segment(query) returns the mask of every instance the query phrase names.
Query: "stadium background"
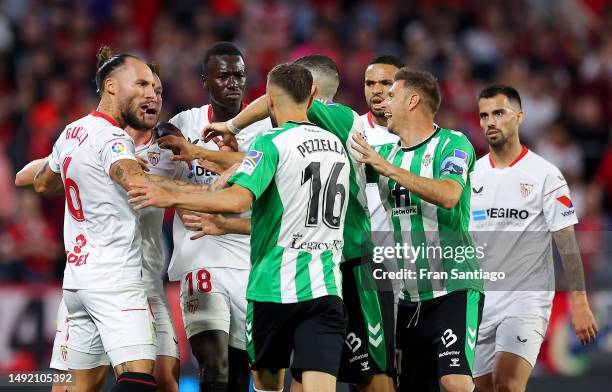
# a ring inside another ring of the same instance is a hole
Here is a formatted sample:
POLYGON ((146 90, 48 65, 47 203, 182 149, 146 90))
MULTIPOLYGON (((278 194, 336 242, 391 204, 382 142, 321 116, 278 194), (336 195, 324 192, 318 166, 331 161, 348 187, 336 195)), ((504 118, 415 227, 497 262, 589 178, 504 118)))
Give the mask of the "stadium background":
MULTIPOLYGON (((612 381, 609 364, 612 359, 612 261, 610 257, 612 192, 612 147, 610 137, 612 114, 612 3, 607 0, 518 0, 496 1, 477 0, 361 1, 321 0, 300 1, 194 0, 69 1, 1 0, 0 13, 0 371, 46 369, 55 328, 55 316, 64 262, 62 246, 63 197, 43 199, 29 191, 17 191, 13 184, 14 173, 31 160, 49 155, 53 142, 66 124, 96 108, 94 77, 96 48, 109 43, 116 53, 130 51, 160 64, 164 89, 163 120, 184 109, 208 103, 199 78, 202 53, 217 40, 232 40, 244 51, 248 75, 248 101, 265 91, 265 75, 275 64, 311 53, 326 53, 340 64, 342 81, 337 100, 363 113, 368 110, 363 95, 363 74, 369 60, 380 54, 396 54, 410 67, 427 70, 438 76, 442 89, 442 107, 436 121, 443 127, 465 131, 481 156, 487 147, 478 124, 476 97, 483 84, 497 81, 516 86, 522 95, 526 119, 520 131, 524 143, 559 167, 570 183, 579 220, 578 231, 593 305, 601 329, 596 345, 581 349, 568 324, 567 296, 558 292, 551 322, 530 389, 534 391, 593 390, 595 383, 612 381)), ((181 339, 184 391, 195 369, 184 334, 181 339)), ((176 285, 166 285, 174 309, 177 329, 181 335, 176 285)))

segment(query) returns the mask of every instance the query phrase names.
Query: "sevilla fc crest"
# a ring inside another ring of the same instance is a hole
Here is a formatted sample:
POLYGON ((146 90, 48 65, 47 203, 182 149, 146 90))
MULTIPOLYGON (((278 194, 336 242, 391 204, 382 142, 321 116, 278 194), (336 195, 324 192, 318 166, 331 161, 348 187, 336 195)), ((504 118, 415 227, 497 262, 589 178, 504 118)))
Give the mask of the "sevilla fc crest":
POLYGON ((154 166, 156 166, 159 162, 160 158, 160 154, 159 152, 155 152, 149 151, 148 153, 147 151, 147 156, 149 163, 150 163, 154 166))
POLYGON ((527 198, 530 194, 533 189, 534 185, 533 184, 525 183, 521 183, 520 185, 520 189, 521 195, 525 198, 527 198))

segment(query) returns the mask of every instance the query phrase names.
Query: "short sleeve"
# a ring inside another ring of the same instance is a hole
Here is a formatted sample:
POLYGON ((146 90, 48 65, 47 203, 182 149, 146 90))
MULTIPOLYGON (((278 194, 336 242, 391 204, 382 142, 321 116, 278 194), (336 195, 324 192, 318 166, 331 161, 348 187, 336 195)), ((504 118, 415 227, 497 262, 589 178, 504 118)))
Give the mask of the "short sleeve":
POLYGON ((51 154, 48 157, 48 163, 49 167, 52 171, 56 173, 60 173, 60 165, 59 150, 57 145, 58 143, 56 140, 56 142, 53 146, 51 154))
MULTIPOLYGON (((463 187, 466 185, 469 173, 472 171, 475 163, 475 153, 472 145, 464 135, 451 135, 441 151, 439 171, 439 179, 451 179, 457 182, 463 187)), ((460 133, 455 131, 450 131, 453 132, 460 133)))
POLYGON ((543 207, 544 217, 549 230, 554 232, 578 223, 569 188, 561 172, 557 169, 547 174, 544 182, 543 193, 543 207))
POLYGON ((228 183, 239 185, 251 191, 256 200, 262 195, 273 179, 276 172, 279 160, 279 154, 277 149, 271 139, 263 135, 256 138, 254 142, 250 145, 249 149, 236 173, 228 180, 228 183))
POLYGON ((122 130, 107 132, 108 135, 102 135, 97 142, 97 146, 100 159, 106 173, 109 173, 112 164, 117 161, 127 159, 132 160, 136 160, 135 155, 135 147, 132 139, 122 130))

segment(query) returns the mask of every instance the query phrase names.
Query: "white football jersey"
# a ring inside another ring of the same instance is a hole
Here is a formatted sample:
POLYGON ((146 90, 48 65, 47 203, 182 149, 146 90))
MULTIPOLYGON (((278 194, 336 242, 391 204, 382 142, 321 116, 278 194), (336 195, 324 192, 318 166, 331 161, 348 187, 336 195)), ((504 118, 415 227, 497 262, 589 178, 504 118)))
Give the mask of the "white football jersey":
MULTIPOLYGON (((164 209, 150 207, 141 211, 139 218, 139 223, 142 239, 142 280, 148 295, 163 291, 163 283, 161 277, 161 272, 164 265, 164 260, 162 250, 162 230, 164 214, 164 209)), ((170 160, 173 154, 171 150, 159 148, 152 137, 147 143, 136 147, 135 155, 142 157, 147 160, 149 172, 147 173, 171 179, 179 179, 185 177, 188 172, 187 164, 180 162, 170 160)))
MULTIPOLYGON (((391 225, 382 203, 377 183, 368 183, 366 186, 366 193, 368 204, 368 208, 371 218, 371 227, 372 231, 392 231, 391 225)), ((368 143, 372 146, 380 145, 390 143, 397 143, 399 136, 389 132, 387 128, 373 123, 371 111, 366 113, 360 116, 364 126, 366 136, 368 143)))
POLYGON ((554 293, 554 272, 552 248, 552 233, 578 223, 568 186, 562 174, 555 166, 524 146, 521 154, 509 167, 502 169, 495 168, 488 154, 478 160, 471 176, 471 210, 470 229, 477 245, 484 245, 484 256, 480 261, 482 270, 495 272, 504 271, 505 279, 496 281, 485 280, 485 300, 484 323, 489 317, 502 317, 509 312, 536 313, 548 319, 554 293))
POLYGON ((102 113, 95 111, 90 114, 68 125, 60 135, 54 146, 48 161, 51 170, 61 174, 66 195, 64 226, 64 240, 67 259, 64 275, 63 289, 92 289, 125 286, 141 282, 141 236, 137 221, 137 214, 127 201, 127 192, 109 176, 110 166, 115 162, 126 159, 135 160, 133 139, 123 131, 113 119, 102 113))
MULTIPOLYGON (((196 233, 185 228, 176 214, 173 224, 174 249, 168 272, 170 280, 179 280, 188 271, 206 267, 226 267, 242 269, 250 269, 250 236, 231 234, 220 236, 205 236, 194 241, 189 238, 196 233)), ((203 105, 205 106, 184 111, 173 117, 170 122, 181 130, 182 134, 193 143, 211 150, 218 150, 217 145, 213 142, 204 143, 201 136, 203 129, 212 122, 212 105, 203 105)), ((246 152, 250 144, 259 134, 272 128, 270 120, 266 119, 257 122, 242 130, 236 138, 238 142, 240 151, 246 152)), ((210 184, 218 177, 197 164, 195 160, 191 164, 191 171, 185 180, 201 184, 210 184)), ((250 217, 250 211, 236 216, 244 218, 250 217)))

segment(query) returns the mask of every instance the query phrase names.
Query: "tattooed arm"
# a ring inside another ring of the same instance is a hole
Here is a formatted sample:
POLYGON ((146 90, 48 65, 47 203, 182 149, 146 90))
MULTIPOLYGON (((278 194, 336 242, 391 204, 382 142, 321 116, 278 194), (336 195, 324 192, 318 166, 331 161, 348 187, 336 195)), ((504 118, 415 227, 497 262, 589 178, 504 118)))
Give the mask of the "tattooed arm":
POLYGON ((54 195, 61 194, 64 192, 62 179, 60 174, 53 171, 50 168, 47 160, 45 160, 44 164, 36 174, 34 177, 33 185, 36 192, 45 195, 54 195))
POLYGON ((111 178, 128 191, 130 189, 129 184, 154 184, 181 192, 197 192, 210 189, 210 185, 200 185, 178 180, 174 180, 158 176, 145 173, 140 165, 137 161, 128 159, 124 159, 116 161, 112 164, 109 171, 111 178))

